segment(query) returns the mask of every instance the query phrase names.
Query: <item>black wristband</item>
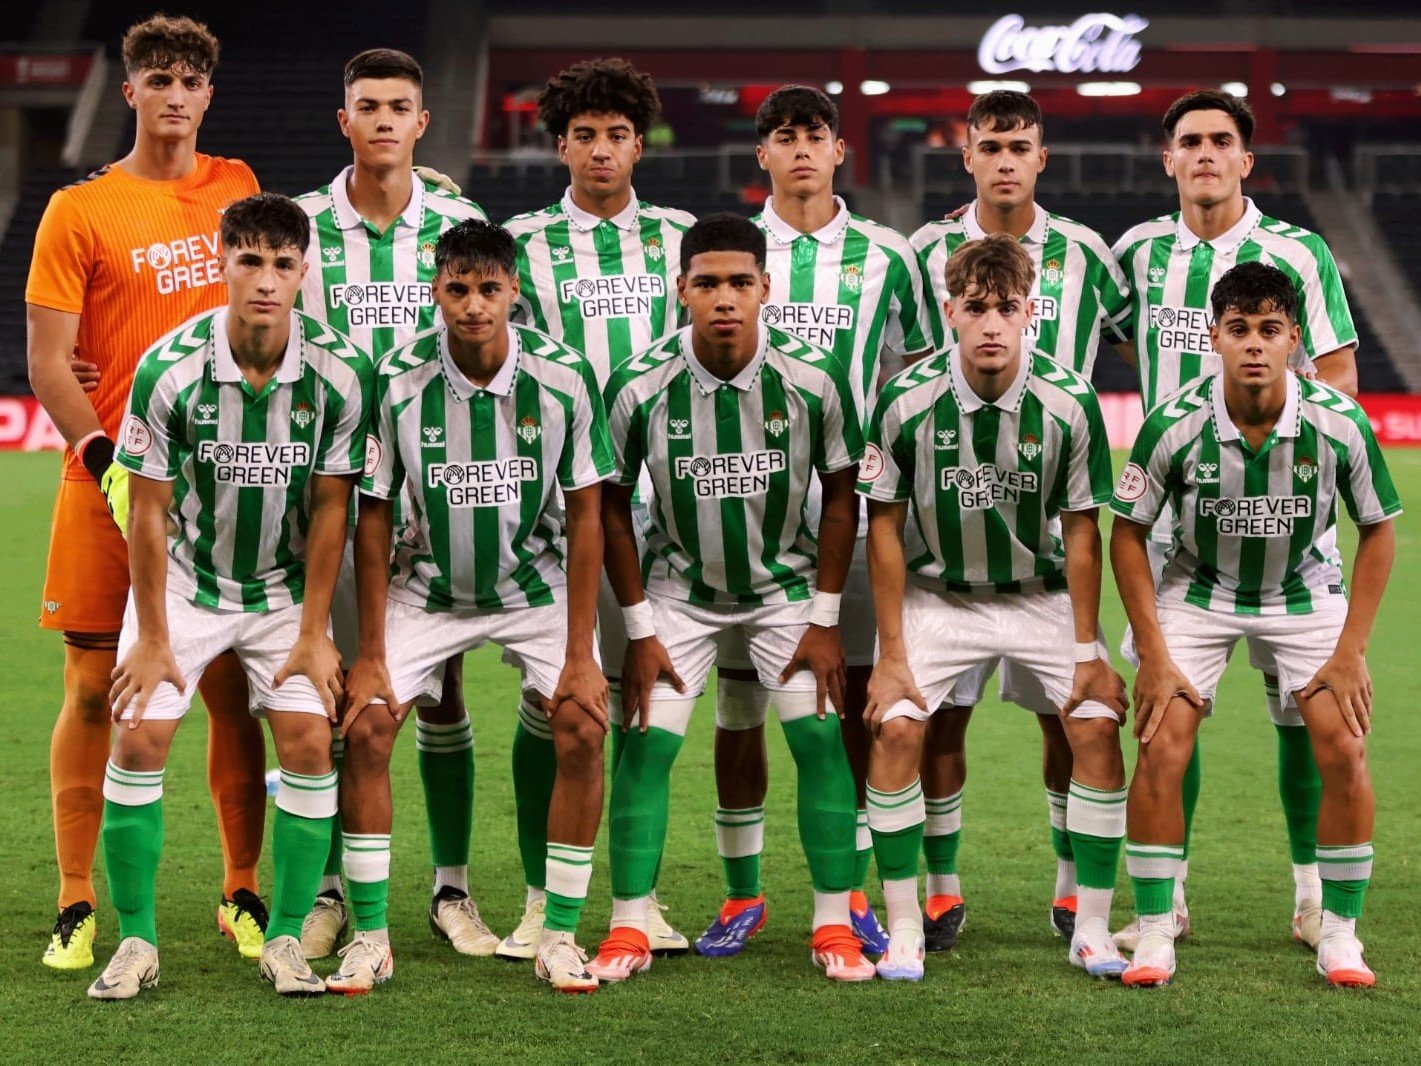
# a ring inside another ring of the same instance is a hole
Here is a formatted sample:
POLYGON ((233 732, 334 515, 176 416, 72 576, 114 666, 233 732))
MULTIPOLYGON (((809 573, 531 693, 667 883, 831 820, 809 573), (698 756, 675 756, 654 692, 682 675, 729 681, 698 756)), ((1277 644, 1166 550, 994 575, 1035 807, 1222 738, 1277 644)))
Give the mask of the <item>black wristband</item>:
POLYGON ((102 477, 114 460, 116 448, 114 441, 106 436, 100 435, 91 438, 84 446, 79 455, 81 462, 96 481, 101 481, 102 477))

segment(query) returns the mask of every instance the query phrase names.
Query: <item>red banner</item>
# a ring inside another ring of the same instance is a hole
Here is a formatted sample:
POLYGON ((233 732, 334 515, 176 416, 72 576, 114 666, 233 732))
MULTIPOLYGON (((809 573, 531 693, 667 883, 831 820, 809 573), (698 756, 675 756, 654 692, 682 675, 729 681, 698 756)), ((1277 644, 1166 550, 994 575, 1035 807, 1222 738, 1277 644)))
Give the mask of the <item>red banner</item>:
MULTIPOLYGON (((64 440, 34 397, 0 397, 0 451, 13 450, 31 451, 62 450, 64 440)), ((1380 443, 1385 446, 1421 446, 1421 394, 1361 394, 1359 400, 1367 413, 1380 443)), ((1099 397, 1110 443, 1113 448, 1127 448, 1133 443, 1143 419, 1139 395, 1132 393, 1105 393, 1099 397)))
POLYGON ((68 86, 76 88, 82 85, 94 60, 93 53, 57 54, 40 52, 31 54, 14 54, 0 55, 0 86, 68 86))

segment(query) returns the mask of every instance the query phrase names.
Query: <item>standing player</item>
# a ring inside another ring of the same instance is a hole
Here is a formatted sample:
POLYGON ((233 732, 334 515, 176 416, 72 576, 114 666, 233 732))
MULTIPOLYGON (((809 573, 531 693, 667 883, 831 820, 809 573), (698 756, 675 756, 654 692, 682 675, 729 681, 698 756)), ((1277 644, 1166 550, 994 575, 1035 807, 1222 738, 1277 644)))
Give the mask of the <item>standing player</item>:
MULTIPOLYGON (((771 291, 762 311, 765 322, 833 352, 849 378, 860 422, 877 394, 883 353, 905 359, 931 348, 934 338, 924 305, 924 288, 915 253, 902 235, 851 212, 833 190, 834 172, 844 159, 845 143, 838 136, 838 107, 818 89, 792 85, 775 90, 756 112, 757 159, 770 176, 772 192, 756 222, 766 234, 771 291)), ((766 773, 764 738, 766 699, 743 660, 727 648, 718 672, 716 758, 719 805, 716 815, 718 844, 727 873, 728 895, 720 913, 698 943, 698 951, 712 955, 737 954, 766 917, 759 872, 766 773)), ((868 951, 882 952, 887 937, 862 893, 872 852, 864 798, 869 743, 860 718, 873 659, 874 627, 863 542, 859 537, 845 590, 844 650, 849 673, 842 729, 858 789, 857 862, 854 876, 852 909, 854 929, 868 951)))
MULTIPOLYGON (((50 777, 60 885, 57 920, 42 962, 57 969, 91 966, 96 926, 92 865, 103 810, 102 787, 110 740, 108 694, 129 583, 128 557, 123 535, 127 522, 127 470, 115 461, 115 438, 139 358, 158 338, 194 315, 221 305, 225 297, 218 227, 225 206, 259 189, 246 164, 197 153, 196 136, 210 101, 219 44, 203 25, 186 18, 154 17, 130 27, 123 40, 124 94, 137 119, 134 148, 127 156, 53 195, 36 235, 27 289, 29 378, 36 396, 69 444, 54 512, 40 626, 64 632, 64 700, 51 741, 50 777), (99 378, 91 399, 70 372, 73 358, 98 366, 99 378)), ((223 848, 224 880, 218 925, 251 958, 260 953, 268 912, 255 892, 265 813, 264 746, 259 725, 249 715, 246 682, 234 656, 220 656, 198 684, 209 713, 208 776, 223 848)))
MULTIPOLYGON (((518 318, 585 354, 602 388, 620 364, 676 328, 678 308, 675 296, 681 236, 695 219, 687 213, 639 201, 632 186, 633 169, 641 157, 644 136, 657 117, 661 104, 652 79, 619 58, 582 61, 552 77, 538 97, 539 120, 557 139, 559 156, 568 166, 570 185, 559 203, 508 220, 507 227, 517 242, 520 286, 518 318)), ((545 908, 544 857, 547 817, 556 759, 547 723, 540 714, 519 717, 512 749, 519 838, 527 885, 526 910, 520 925, 499 945, 497 956, 507 959, 531 958, 537 948, 545 908)), ((620 686, 617 675, 625 652, 620 613, 606 579, 599 595, 599 640, 611 690, 613 719, 617 721, 620 686)), ((668 924, 656 904, 651 909, 651 943, 657 954, 688 951, 688 940, 668 924)), ((620 730, 612 737, 614 767, 621 751, 620 730)))
MULTIPOLYGON (((976 97, 968 113, 964 167, 973 178, 978 196, 957 218, 925 224, 911 238, 934 290, 929 305, 940 316, 949 299, 945 276, 947 259, 966 242, 999 232, 1015 237, 1032 258, 1035 280, 1032 291, 1033 313, 1022 334, 1026 344, 1090 380, 1103 324, 1110 328, 1130 311, 1128 287, 1109 246, 1099 234, 1077 222, 1049 212, 1033 201, 1036 182, 1047 161, 1041 110, 1035 100, 1023 92, 999 90, 976 97)), ((973 705, 981 697, 981 678, 967 677, 956 688, 953 705, 943 707, 928 720, 923 788, 928 815, 924 839, 929 881, 925 919, 927 950, 952 948, 966 914, 956 867, 962 820, 962 790, 966 775, 965 732, 973 705)), ((1057 872, 1051 915, 1052 927, 1067 940, 1072 937, 1076 906, 1076 870, 1066 823, 1072 747, 1055 712, 1037 717, 1043 733, 1043 768, 1057 872)), ((1002 665, 1002 691, 1012 691, 1011 665, 1002 665)))
POLYGON ((601 814, 607 689, 594 649, 595 604, 602 557, 600 482, 613 471, 606 424, 592 369, 582 355, 534 330, 507 321, 518 291, 514 241, 506 230, 470 219, 447 231, 436 243, 435 297, 442 312, 437 326, 392 351, 381 364, 356 546, 361 654, 350 675, 342 790, 346 873, 357 931, 327 987, 346 995, 368 991, 394 973, 386 920, 392 815, 388 758, 410 704, 438 700, 445 661, 492 640, 523 673, 523 715, 537 715, 552 733, 557 762, 545 847, 546 918, 536 956, 538 975, 563 992, 591 992, 598 986, 574 937, 591 875, 593 845, 601 814), (392 502, 407 481, 412 501, 409 529, 396 546, 391 577, 392 502))
MULTIPOLYGON (((345 106, 336 114, 342 133, 350 142, 355 159, 328 185, 296 199, 311 217, 312 237, 302 291, 302 309, 347 334, 378 363, 387 352, 433 326, 436 309, 432 293, 435 242, 441 233, 464 219, 485 217, 478 206, 422 178, 412 169, 415 146, 427 127, 430 115, 422 106, 422 68, 409 54, 389 49, 372 49, 353 56, 344 69, 345 106)), ((451 659, 439 705, 418 708, 416 743, 435 872, 429 919, 432 929, 462 953, 488 956, 498 944, 468 893, 467 872, 473 809, 474 766, 472 728, 463 704, 460 659, 451 659)), ((337 821, 320 893, 301 936, 308 958, 329 956, 348 922, 340 876, 342 845, 337 821)), ((333 629, 347 667, 355 661, 357 644, 353 557, 349 550, 338 588, 333 629)))
POLYGON ((785 729, 786 739, 799 771, 799 825, 814 888, 813 957, 831 979, 857 981, 874 977, 848 922, 853 861, 853 787, 836 717, 825 705, 843 706, 844 662, 838 627, 839 604, 858 519, 852 488, 863 443, 846 370, 827 352, 759 321, 769 289, 764 235, 738 215, 716 215, 697 222, 682 239, 678 294, 692 321, 615 371, 606 392, 618 469, 604 505, 608 569, 629 635, 622 685, 626 747, 614 773, 609 819, 613 904, 610 933, 589 969, 602 980, 620 981, 651 966, 648 916, 667 825, 670 772, 722 639, 743 641, 785 729), (644 559, 639 562, 630 502, 644 469, 652 484, 644 559), (813 479, 822 484, 823 512, 817 546, 804 513, 813 479))
MULTIPOLYGON (((1346 394, 1356 395, 1355 331, 1336 264, 1321 236, 1264 215, 1241 190, 1254 162, 1249 147, 1255 122, 1246 102, 1222 91, 1202 90, 1178 98, 1164 115, 1164 168, 1179 186, 1180 211, 1131 228, 1114 247, 1129 282, 1134 310, 1124 327, 1134 341, 1120 346, 1121 354, 1138 365, 1145 411, 1220 366, 1209 340, 1211 286, 1235 263, 1259 260, 1278 266, 1290 278, 1298 296, 1301 352, 1313 361, 1317 377, 1346 394)), ((1297 709, 1280 696, 1270 663, 1256 659, 1253 664, 1264 671, 1267 705, 1278 734, 1279 788, 1288 832, 1295 884, 1293 938, 1316 948, 1320 927, 1320 883, 1315 851, 1321 785, 1306 727, 1297 709)), ((1186 827, 1191 825, 1200 786, 1201 763, 1197 747, 1185 780, 1186 827)), ((1186 859, 1175 887, 1178 935, 1188 935, 1189 917, 1184 895, 1189 835, 1186 831, 1186 859)), ((1152 542, 1157 572, 1170 539, 1167 518, 1152 542)), ((1121 946, 1133 947, 1139 932, 1133 923, 1121 932, 1121 946)))
POLYGON ((250 684, 252 707, 268 721, 281 769, 273 833, 274 883, 272 914, 261 953, 260 975, 284 995, 320 995, 325 987, 302 956, 298 936, 317 889, 338 796, 330 743, 341 687, 339 656, 329 636, 329 607, 342 552, 351 488, 362 467, 375 371, 366 356, 320 322, 294 312, 310 229, 303 211, 287 198, 263 193, 229 205, 220 224, 229 306, 192 318, 147 352, 135 375, 117 461, 132 473, 131 586, 112 692, 117 734, 105 774, 103 836, 111 900, 119 918, 119 948, 88 994, 95 999, 130 999, 159 981, 155 886, 163 839, 163 777, 171 742, 192 698, 190 688, 211 661, 228 648, 235 651, 250 684))
POLYGON ((1111 559, 1139 650, 1135 732, 1142 743, 1130 791, 1127 860, 1142 932, 1124 982, 1134 985, 1166 985, 1175 970, 1173 888, 1184 854, 1183 779, 1202 715, 1211 713, 1217 684, 1234 645, 1244 638, 1254 661, 1267 661, 1305 722, 1323 782, 1316 850, 1323 888, 1317 968, 1331 985, 1370 986, 1376 981, 1354 932, 1372 867, 1374 801, 1363 740, 1370 729, 1373 693, 1364 654, 1395 554, 1393 519, 1402 510, 1381 451, 1362 409, 1334 388, 1290 374, 1287 365, 1302 336, 1294 278, 1276 267, 1248 261, 1227 271, 1212 288, 1210 339, 1223 365, 1149 414, 1115 491, 1111 559), (1345 593, 1335 530, 1339 498, 1359 530, 1350 597, 1345 593), (1173 551, 1158 583, 1146 545, 1167 504, 1173 516, 1173 551))
POLYGON ((1096 396, 1086 379, 1039 352, 1023 351, 1024 329, 1032 313, 1032 259, 1012 235, 999 233, 961 246, 946 263, 947 318, 958 344, 905 370, 885 385, 869 435, 859 489, 870 501, 869 559, 879 624, 879 649, 865 714, 874 736, 869 779, 869 814, 889 922, 890 944, 877 969, 884 978, 918 980, 923 976, 924 920, 918 908, 917 875, 926 811, 919 775, 928 721, 960 678, 1004 662, 1016 668, 1020 693, 1011 697, 1031 711, 1059 714, 1073 751, 1066 824, 1079 865, 1079 908, 1068 958, 1095 977, 1118 977, 1127 965, 1112 942, 1108 922, 1125 817, 1125 778, 1118 733, 1126 708, 1123 682, 1102 655, 1098 624, 1102 555, 1096 510, 1110 498, 1111 472, 1107 439, 1096 396))

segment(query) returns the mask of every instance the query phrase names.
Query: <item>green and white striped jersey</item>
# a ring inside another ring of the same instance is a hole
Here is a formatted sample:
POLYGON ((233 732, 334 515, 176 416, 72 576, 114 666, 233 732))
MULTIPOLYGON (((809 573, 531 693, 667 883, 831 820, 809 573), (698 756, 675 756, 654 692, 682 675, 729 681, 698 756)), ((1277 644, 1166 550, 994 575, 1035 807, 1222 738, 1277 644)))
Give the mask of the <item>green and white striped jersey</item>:
POLYGON ((831 221, 815 233, 802 234, 779 217, 770 196, 761 213, 752 219, 765 233, 767 241, 767 271, 771 278, 770 296, 762 309, 762 321, 833 352, 849 374, 857 416, 862 423, 872 411, 884 351, 903 357, 939 346, 942 340, 933 333, 933 321, 925 305, 925 288, 918 257, 905 237, 890 228, 850 212, 842 200, 834 198, 839 210, 831 221))
POLYGON ((1065 562, 1058 513, 1092 510, 1111 501, 1112 474, 1108 440, 1096 394, 1085 378, 1039 351, 1024 357, 1017 378, 999 399, 987 403, 974 392, 963 374, 959 350, 954 347, 916 363, 886 383, 869 431, 858 491, 873 501, 910 501, 904 548, 909 578, 928 586, 962 592, 1012 593, 1030 589, 1066 589, 1065 562))
POLYGON ((615 368, 677 327, 679 311, 676 283, 680 273, 681 236, 696 221, 691 214, 638 201, 633 190, 631 202, 621 213, 606 221, 581 209, 573 202, 570 188, 556 205, 510 218, 504 225, 516 238, 521 289, 517 312, 519 319, 582 352, 592 364, 602 389, 615 368))
POLYGON ((813 473, 833 473, 859 462, 863 441, 845 368, 829 353, 783 331, 761 325, 758 354, 728 383, 714 376, 693 354, 690 327, 671 334, 615 371, 606 391, 609 423, 617 460, 616 481, 635 486, 644 467, 652 484, 642 573, 648 591, 697 604, 755 605, 807 600, 815 588, 816 542, 804 512, 813 473))
POLYGON ((306 257, 308 268, 302 285, 301 309, 347 335, 378 362, 391 349, 433 326, 437 312, 432 287, 435 275, 435 243, 443 232, 465 219, 487 217, 477 205, 414 176, 412 196, 405 210, 382 234, 362 218, 351 203, 346 187, 354 167, 346 166, 328 186, 295 198, 311 219, 311 240, 306 257))
POLYGON ((173 483, 172 515, 177 527, 167 540, 174 590, 198 605, 221 610, 261 612, 301 603, 304 591, 305 541, 310 516, 309 481, 312 475, 343 476, 360 474, 374 389, 374 365, 347 338, 307 315, 294 311, 287 348, 273 377, 258 394, 245 379, 231 352, 225 307, 196 316, 159 341, 145 354, 136 371, 117 460, 135 475, 173 483))
POLYGON ((1341 560, 1336 544, 1337 500, 1339 495, 1354 523, 1375 524, 1401 513, 1400 501, 1366 415, 1355 402, 1325 384, 1288 374, 1288 397, 1275 429, 1256 453, 1243 439, 1226 408, 1221 373, 1195 383, 1148 414, 1115 490, 1112 511, 1134 522, 1153 525, 1167 503, 1173 512, 1173 543, 1158 591, 1159 601, 1189 604, 1226 613, 1261 615, 1312 612, 1324 596, 1344 594, 1341 560))
POLYGON ((412 503, 408 526, 395 545, 390 597, 429 611, 514 608, 552 604, 566 587, 561 541, 564 532, 556 489, 578 490, 600 482, 614 471, 605 415, 591 366, 579 353, 531 328, 509 325, 509 357, 487 387, 477 387, 457 368, 449 351, 447 331, 442 322, 391 352, 379 365, 362 492, 383 499, 394 499, 407 479, 412 503))
POLYGON ((1244 215, 1233 228, 1211 241, 1202 241, 1184 224, 1179 211, 1138 225, 1124 234, 1113 248, 1130 285, 1133 312, 1122 323, 1122 332, 1136 344, 1144 410, 1148 412, 1173 393, 1222 368, 1209 340, 1209 327, 1213 320, 1209 299, 1213 285, 1224 272, 1240 262, 1262 261, 1280 269, 1290 278, 1298 294, 1302 352, 1311 358, 1357 342, 1357 335, 1336 263, 1320 235, 1266 216, 1246 197, 1244 215))
MULTIPOLYGON (((1107 243, 1095 230, 1033 204, 1033 225, 1019 240, 1030 255, 1035 269, 1034 314, 1023 335, 1025 344, 1054 358, 1089 380, 1097 354, 1103 325, 1110 341, 1123 340, 1117 325, 1130 311, 1129 285, 1107 243)), ((939 337, 948 335, 943 306, 948 298, 944 268, 950 256, 964 243, 986 237, 977 217, 978 201, 974 200, 958 219, 928 222, 909 238, 921 259, 932 289, 929 305, 939 337)))

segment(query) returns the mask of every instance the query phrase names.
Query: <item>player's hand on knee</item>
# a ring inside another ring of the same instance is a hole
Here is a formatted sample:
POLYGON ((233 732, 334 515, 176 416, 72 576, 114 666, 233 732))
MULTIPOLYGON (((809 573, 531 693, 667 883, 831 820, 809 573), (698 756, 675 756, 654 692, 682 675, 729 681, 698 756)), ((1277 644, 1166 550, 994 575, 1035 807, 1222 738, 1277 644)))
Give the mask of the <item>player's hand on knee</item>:
POLYGON ((1358 652, 1346 651, 1338 648, 1303 690, 1304 698, 1311 699, 1323 690, 1331 691, 1350 733, 1359 738, 1370 733, 1371 723, 1373 687, 1364 656, 1358 652))
POLYGON ((282 684, 293 676, 305 676, 311 682, 322 701, 328 718, 334 723, 338 720, 338 713, 344 694, 343 674, 339 653, 330 637, 324 633, 314 634, 300 634, 285 663, 272 680, 273 690, 279 690, 282 684))
POLYGON ((884 716, 891 707, 903 700, 910 701, 924 711, 928 711, 926 701, 917 687, 905 656, 882 656, 875 665, 867 687, 867 702, 863 717, 865 723, 874 734, 878 733, 884 716))
POLYGON ((97 389, 101 378, 101 373, 97 364, 76 358, 71 358, 71 369, 76 379, 85 393, 92 393, 97 389))
POLYGON ((826 697, 838 716, 843 717, 847 674, 839 627, 811 624, 806 629, 793 655, 779 677, 779 683, 784 686, 795 673, 807 668, 815 675, 816 683, 817 715, 822 721, 827 714, 826 697))
POLYGON ((128 722, 128 728, 136 729, 142 719, 150 700, 160 684, 166 682, 172 684, 181 695, 185 690, 186 684, 167 641, 147 640, 140 638, 113 670, 111 675, 113 683, 109 695, 113 722, 120 722, 126 710, 132 705, 132 715, 128 722))
POLYGON ((1161 726, 1168 706, 1176 698, 1184 698, 1195 710, 1203 710, 1204 702, 1192 684, 1170 658, 1161 662, 1143 659, 1136 675, 1134 697, 1136 712, 1133 734, 1143 744, 1149 744, 1161 726))
POLYGON ((637 722, 640 732, 645 732, 649 724, 648 714, 651 693, 658 679, 665 676, 679 694, 685 694, 685 686, 675 669, 664 646, 655 635, 628 641, 622 674, 623 708, 622 729, 625 734, 637 722))
POLYGON ((400 708, 394 696, 393 685, 383 656, 360 656, 346 675, 344 709, 340 724, 343 731, 347 730, 364 709, 374 703, 383 701, 389 713, 399 722, 400 708))
POLYGON ((558 709, 566 700, 573 703, 596 722, 604 734, 609 730, 608 702, 609 698, 609 687, 605 676, 591 655, 585 654, 568 658, 561 672, 556 689, 551 701, 550 712, 555 715, 558 709))
POLYGON ((1062 717, 1066 718, 1081 704, 1088 701, 1097 702, 1116 712, 1122 724, 1126 719, 1129 705, 1129 700, 1123 678, 1103 657, 1075 665, 1071 696, 1061 710, 1062 717))

